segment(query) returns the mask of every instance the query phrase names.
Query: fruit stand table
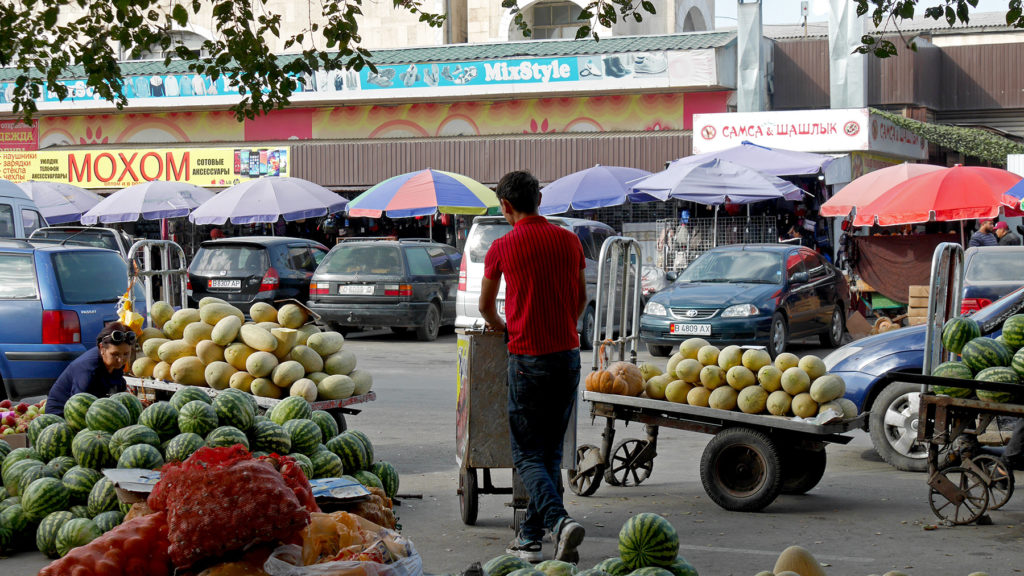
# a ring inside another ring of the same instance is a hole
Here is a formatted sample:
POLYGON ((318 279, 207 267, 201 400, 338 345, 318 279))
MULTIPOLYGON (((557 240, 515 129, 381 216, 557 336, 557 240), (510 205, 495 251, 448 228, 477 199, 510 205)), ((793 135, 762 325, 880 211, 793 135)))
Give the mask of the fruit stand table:
MULTIPOLYGON (((338 422, 339 431, 346 431, 347 425, 344 414, 355 415, 362 411, 351 406, 376 400, 375 392, 371 391, 366 394, 338 400, 328 400, 311 402, 310 407, 314 410, 323 410, 332 414, 338 422)), ((144 379, 127 376, 125 378, 128 390, 137 396, 145 392, 153 392, 162 398, 169 397, 175 392, 188 386, 151 379, 144 379)), ((281 400, 270 398, 254 396, 258 405, 267 411, 273 408, 281 400)), ((202 387, 203 391, 211 397, 215 397, 221 392, 212 388, 202 387)))
POLYGON ((803 494, 817 485, 826 470, 826 443, 848 444, 853 438, 844 432, 865 427, 865 413, 850 419, 823 424, 777 416, 744 413, 643 398, 584 391, 582 399, 591 402, 591 416, 607 418, 600 448, 585 444, 576 448, 577 464, 568 476, 573 493, 583 496, 593 495, 602 479, 614 485, 636 486, 648 478, 653 468, 659 426, 714 435, 701 457, 700 474, 705 491, 716 504, 730 511, 758 511, 769 505, 780 494, 803 494), (614 445, 615 420, 645 423, 647 439, 625 439, 614 445))

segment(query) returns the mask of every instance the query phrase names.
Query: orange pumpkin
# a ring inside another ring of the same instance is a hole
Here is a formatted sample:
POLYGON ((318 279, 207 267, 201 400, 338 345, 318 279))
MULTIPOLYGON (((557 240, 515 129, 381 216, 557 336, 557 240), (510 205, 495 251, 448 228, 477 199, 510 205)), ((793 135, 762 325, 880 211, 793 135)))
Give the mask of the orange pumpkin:
POLYGON ((641 371, 635 364, 629 362, 622 361, 612 363, 607 370, 613 377, 616 383, 615 386, 623 391, 615 393, 630 396, 639 396, 644 390, 644 380, 641 371))
POLYGON ((588 375, 585 380, 585 386, 587 391, 608 394, 624 394, 626 390, 623 382, 617 379, 607 370, 597 370, 588 375))

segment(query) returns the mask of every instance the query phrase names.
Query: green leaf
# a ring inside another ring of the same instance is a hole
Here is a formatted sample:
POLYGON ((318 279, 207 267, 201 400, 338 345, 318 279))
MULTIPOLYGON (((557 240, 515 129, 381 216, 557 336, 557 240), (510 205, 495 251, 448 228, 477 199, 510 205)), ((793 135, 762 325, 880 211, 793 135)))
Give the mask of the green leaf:
POLYGON ((656 14, 655 5, 649 0, 644 0, 640 3, 644 10, 651 14, 656 14))
POLYGON ((908 1, 901 4, 898 11, 900 17, 904 19, 911 19, 914 17, 915 9, 915 3, 908 1))
POLYGON ((955 12, 952 7, 946 5, 945 10, 945 17, 946 21, 949 26, 953 26, 956 21, 956 16, 955 12))
POLYGON ((591 31, 591 27, 589 25, 585 25, 580 27, 576 32, 575 37, 576 40, 582 39, 589 35, 591 31))
POLYGON ((172 10, 172 18, 179 26, 184 27, 188 24, 188 13, 184 6, 180 4, 176 4, 172 10))

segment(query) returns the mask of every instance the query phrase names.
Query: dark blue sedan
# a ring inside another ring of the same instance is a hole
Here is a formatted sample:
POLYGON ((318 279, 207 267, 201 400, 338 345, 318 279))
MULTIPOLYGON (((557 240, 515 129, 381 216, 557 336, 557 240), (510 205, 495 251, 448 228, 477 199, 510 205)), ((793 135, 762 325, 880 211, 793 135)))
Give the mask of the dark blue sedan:
POLYGON ((773 357, 784 351, 790 338, 818 335, 823 345, 834 347, 840 345, 845 329, 846 312, 849 308, 849 288, 844 278, 820 255, 805 247, 777 244, 721 246, 707 251, 691 263, 670 286, 650 298, 641 317, 641 336, 653 356, 668 356, 675 345, 689 338, 699 337, 715 344, 764 344, 773 357))

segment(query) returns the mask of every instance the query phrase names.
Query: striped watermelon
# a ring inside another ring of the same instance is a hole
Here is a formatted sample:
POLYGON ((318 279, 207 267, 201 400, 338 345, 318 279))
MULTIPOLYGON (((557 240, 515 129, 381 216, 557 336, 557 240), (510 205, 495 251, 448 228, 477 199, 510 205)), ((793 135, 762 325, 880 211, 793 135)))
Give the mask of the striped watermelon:
POLYGON ((546 576, 545 573, 533 567, 523 568, 511 572, 508 576, 546 576))
POLYGON ((360 464, 360 469, 369 469, 372 465, 374 461, 374 449, 371 441, 368 435, 358 430, 353 429, 345 432, 354 436, 360 440, 364 447, 364 457, 360 464))
POLYGON ((255 413, 257 413, 261 410, 255 396, 250 393, 247 393, 237 389, 229 388, 222 391, 220 391, 218 395, 233 395, 247 402, 255 413))
POLYGON ((89 494, 94 486, 104 476, 98 471, 91 468, 80 466, 75 466, 66 472, 62 478, 62 482, 68 490, 72 502, 78 502, 83 503, 87 502, 89 494))
POLYGON ((325 441, 338 435, 339 429, 337 421, 330 413, 322 410, 317 410, 312 412, 309 418, 315 422, 321 429, 322 434, 325 441))
POLYGON ((72 441, 72 454, 79 465, 98 470, 113 463, 109 448, 111 437, 109 433, 85 429, 79 432, 72 441))
POLYGON ((312 420, 304 419, 293 419, 285 422, 282 427, 284 431, 288 434, 291 440, 291 449, 310 456, 315 453, 322 442, 322 434, 320 428, 312 420))
POLYGON ((119 402, 110 398, 98 398, 88 409, 86 415, 86 423, 88 428, 94 430, 104 431, 112 433, 129 425, 130 415, 127 409, 119 402))
POLYGON ((203 438, 193 433, 184 433, 177 436, 168 442, 164 452, 166 462, 181 462, 185 460, 200 448, 206 445, 203 438))
POLYGON ((28 470, 37 467, 41 468, 45 465, 38 460, 30 459, 26 459, 17 462, 10 466, 5 474, 3 474, 4 486, 8 493, 12 496, 19 496, 21 479, 28 470))
POLYGON ((31 421, 27 430, 27 433, 30 446, 36 446, 38 435, 48 426, 58 423, 65 423, 64 419, 53 414, 41 414, 31 421))
POLYGON ((31 467, 24 471, 19 477, 17 481, 19 488, 19 496, 24 497, 24 490, 33 482, 39 479, 45 478, 60 479, 59 475, 55 469, 47 465, 31 467))
POLYGON ((154 446, 147 444, 136 444, 126 448, 118 459, 117 468, 134 468, 150 470, 155 470, 160 468, 165 464, 164 459, 159 450, 154 446))
POLYGON ((304 454, 298 453, 292 453, 287 455, 296 461, 296 462, 302 470, 307 479, 313 478, 315 474, 315 469, 310 458, 304 454))
MULTIPOLYGON (((1020 380, 1016 373, 1013 369, 1004 367, 992 367, 981 371, 975 377, 976 381, 996 382, 1012 384, 1019 384, 1020 380)), ((1007 392, 1001 392, 979 389, 975 391, 979 399, 984 401, 1005 403, 1014 402, 1015 398, 1014 394, 1007 392)))
POLYGON ((1011 350, 1016 351, 1024 348, 1024 314, 1018 314, 1012 316, 1005 320, 1002 329, 1002 336, 1006 344, 1011 350))
POLYGON ((362 462, 366 459, 365 449, 363 443, 355 436, 345 432, 328 441, 326 447, 341 459, 345 474, 351 474, 361 469, 362 462))
POLYGON ((273 422, 283 426, 287 421, 295 419, 310 419, 312 414, 312 410, 307 401, 302 396, 289 396, 275 405, 268 415, 273 422))
POLYGON ((13 496, 9 496, 0 502, 0 511, 9 507, 16 504, 20 504, 20 498, 13 496))
POLYGON ((42 464, 43 460, 36 450, 29 448, 19 448, 11 451, 5 458, 0 468, 0 483, 6 486, 10 484, 10 469, 19 462, 27 460, 33 460, 42 464))
POLYGON ((146 408, 139 417, 139 424, 143 425, 151 429, 157 433, 161 441, 168 441, 179 433, 178 426, 178 411, 168 402, 162 401, 153 404, 146 408))
POLYGON ((1013 356, 1007 348, 993 339, 985 337, 971 339, 963 348, 961 354, 964 363, 976 374, 989 367, 1007 366, 1011 364, 1013 356))
POLYGON ((530 563, 516 556, 509 554, 505 554, 491 559, 484 564, 483 571, 486 576, 507 576, 516 570, 532 567, 530 563))
POLYGON ((231 426, 243 432, 248 431, 254 423, 256 411, 246 397, 251 395, 235 390, 234 394, 223 392, 214 399, 212 404, 215 410, 220 426, 231 426))
POLYGON ((69 508, 69 512, 71 512, 75 518, 84 518, 88 519, 91 518, 86 505, 74 505, 69 508))
POLYGON ((92 520, 81 518, 74 518, 64 523, 59 529, 55 541, 56 552, 62 557, 76 547, 83 546, 102 535, 101 531, 98 527, 92 520))
POLYGON ((976 321, 970 318, 961 316, 952 318, 946 322, 942 329, 941 338, 942 344, 945 349, 955 354, 960 354, 964 346, 970 341, 981 336, 981 332, 980 327, 976 321))
MULTIPOLYGON (((932 370, 932 375, 946 378, 973 379, 973 375, 970 369, 964 363, 953 361, 941 363, 932 370)), ((973 394, 973 389, 945 386, 933 386, 931 391, 937 394, 945 395, 957 398, 967 398, 973 394)))
POLYGON ((124 406, 129 414, 129 425, 137 424, 144 407, 140 399, 130 392, 119 392, 110 397, 124 406))
POLYGON ((200 401, 210 405, 212 402, 210 396, 200 388, 196 387, 183 387, 176 391, 171 397, 169 402, 175 409, 180 411, 182 407, 191 402, 196 401, 200 401))
POLYGON ((250 432, 251 444, 254 450, 261 451, 271 454, 275 453, 281 455, 288 454, 291 450, 291 438, 288 432, 285 431, 283 427, 267 419, 256 422, 250 432))
POLYGON ((355 479, 368 488, 371 487, 385 489, 381 481, 376 475, 369 471, 365 470, 359 470, 352 475, 355 479))
POLYGON ((64 419, 72 428, 76 432, 86 428, 86 415, 89 408, 97 399, 94 395, 87 393, 79 393, 70 397, 65 404, 64 411, 64 419))
POLYGON ((61 422, 49 426, 40 432, 34 446, 41 457, 46 460, 50 460, 59 456, 71 456, 71 445, 74 437, 74 433, 66 423, 61 422))
POLYGON ((649 566, 670 566, 678 556, 679 544, 678 534, 672 525, 662 516, 652 513, 641 513, 628 520, 619 532, 619 546, 620 556, 627 567, 632 570, 649 566))
POLYGON ((596 568, 592 568, 590 569, 584 570, 577 573, 577 576, 612 576, 607 573, 596 568))
POLYGON ((56 542, 57 533, 61 526, 68 521, 74 518, 71 512, 65 511, 56 511, 45 517, 40 523, 36 531, 36 543, 37 549, 48 557, 53 558, 57 557, 56 542))
POLYGON ((0 465, 1 465, 6 456, 12 451, 12 447, 10 445, 6 440, 0 439, 0 465))
POLYGON ((555 560, 547 560, 539 563, 533 568, 548 576, 573 576, 578 573, 578 569, 576 565, 567 562, 555 560))
POLYGON ((1017 374, 1020 378, 1024 379, 1024 348, 1023 348, 1015 353, 1012 359, 1010 366, 1017 374))
POLYGON ((112 435, 109 447, 113 459, 118 460, 126 449, 131 446, 142 444, 159 447, 161 443, 160 439, 157 433, 151 429, 141 424, 135 424, 119 430, 112 435))
POLYGON ((115 528, 122 523, 125 515, 121 510, 103 512, 97 516, 92 520, 102 532, 105 533, 115 528))
POLYGON ((70 493, 58 478, 41 478, 33 482, 26 487, 21 497, 21 504, 29 523, 39 522, 51 513, 66 509, 69 505, 70 493))
POLYGON ((0 512, 0 525, 5 525, 12 529, 12 537, 16 540, 25 532, 29 525, 28 519, 20 503, 9 506, 0 512))
POLYGON ((130 512, 132 505, 119 500, 118 507, 119 505, 119 511, 124 515, 126 515, 130 512))
POLYGON ((11 528, 2 522, 0 522, 0 551, 3 551, 11 547, 13 536, 13 532, 11 528))
POLYGON ((206 438, 206 446, 213 447, 226 447, 241 443, 248 451, 249 447, 249 443, 245 433, 233 426, 222 426, 215 429, 208 434, 206 438))
POLYGON ((328 451, 319 451, 309 457, 314 469, 313 478, 336 478, 341 476, 343 472, 343 467, 340 458, 332 452, 328 451))
POLYGON ((380 479, 386 494, 390 498, 394 498, 397 493, 399 486, 399 477, 397 472, 393 465, 385 461, 379 461, 372 466, 371 471, 380 479))
POLYGON ((179 409, 178 424, 179 430, 183 433, 193 433, 205 437, 209 432, 218 427, 218 419, 216 411, 209 401, 194 400, 185 404, 179 409))
POLYGON ((674 576, 673 573, 666 569, 666 568, 650 566, 637 569, 630 573, 630 576, 674 576))
POLYGON ((694 567, 682 556, 678 556, 673 563, 665 568, 675 576, 698 576, 698 573, 694 567))
POLYGON ((73 457, 69 456, 59 456, 52 459, 47 463, 47 466, 57 471, 58 477, 62 477, 67 471, 76 466, 76 463, 73 457))
POLYGON ((118 500, 113 483, 107 478, 103 476, 94 486, 89 495, 87 502, 87 506, 89 517, 92 518, 103 512, 118 509, 118 500))

